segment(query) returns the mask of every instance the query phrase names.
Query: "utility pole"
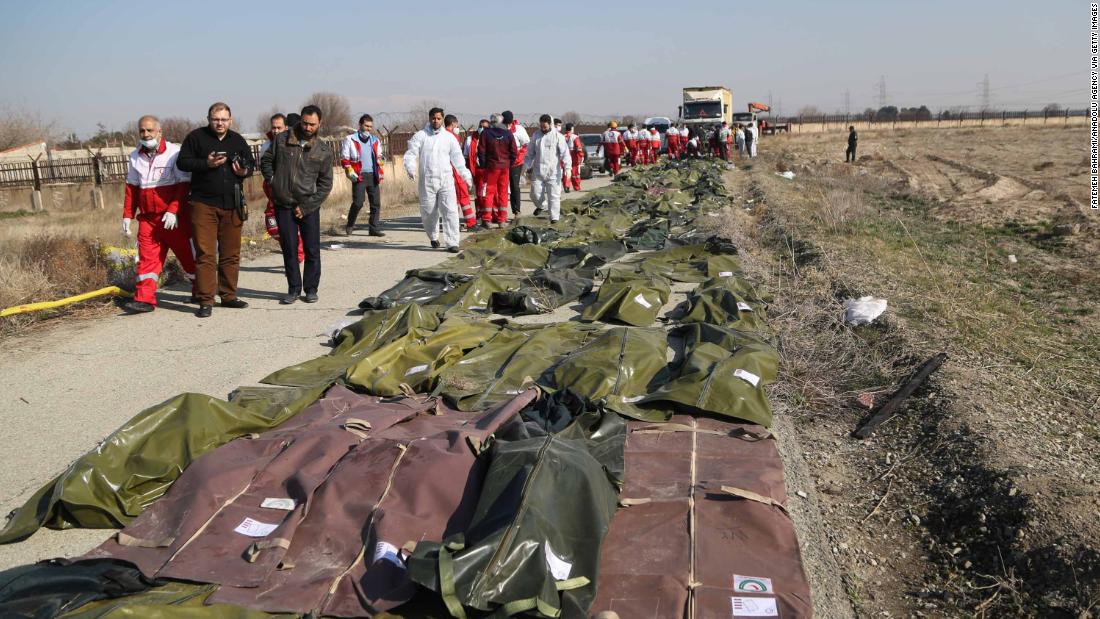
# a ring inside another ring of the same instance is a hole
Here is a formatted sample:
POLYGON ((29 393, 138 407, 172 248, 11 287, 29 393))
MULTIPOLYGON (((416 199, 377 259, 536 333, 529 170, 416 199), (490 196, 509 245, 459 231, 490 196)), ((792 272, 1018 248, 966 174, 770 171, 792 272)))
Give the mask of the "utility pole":
POLYGON ((991 106, 990 87, 988 74, 985 74, 983 80, 977 84, 979 90, 980 108, 981 111, 988 111, 991 106))
POLYGON ((767 104, 770 110, 773 106, 772 90, 771 92, 771 90, 768 91, 767 100, 767 104))
POLYGON ((846 89, 844 93, 844 105, 845 115, 847 118, 850 114, 850 91, 846 89))
POLYGON ((887 106, 887 99, 886 84, 884 75, 880 75, 880 78, 876 84, 877 92, 877 96, 880 108, 887 106))

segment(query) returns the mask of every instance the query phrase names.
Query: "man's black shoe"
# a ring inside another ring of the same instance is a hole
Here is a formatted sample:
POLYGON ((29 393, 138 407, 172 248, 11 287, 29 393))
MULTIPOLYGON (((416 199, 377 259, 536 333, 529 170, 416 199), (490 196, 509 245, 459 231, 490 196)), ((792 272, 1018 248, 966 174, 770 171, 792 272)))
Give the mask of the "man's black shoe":
POLYGON ((145 313, 153 312, 155 310, 155 306, 149 303, 131 300, 123 305, 123 309, 130 314, 145 313))
POLYGON ((220 306, 228 308, 239 309, 248 308, 248 303, 240 299, 223 300, 220 302, 220 306))
POLYGON ((318 294, 315 292, 306 293, 304 300, 307 303, 316 303, 318 300, 318 294))
POLYGON ((344 230, 344 236, 351 236, 354 230, 354 226, 346 226, 344 230))
POLYGON ((441 246, 440 242, 436 240, 431 240, 430 244, 432 248, 438 248, 441 246))
POLYGON ((212 305, 200 305, 199 309, 195 313, 196 316, 200 318, 206 318, 212 315, 212 305))
POLYGON ((370 230, 368 234, 369 236, 378 237, 383 237, 387 235, 383 232, 379 230, 370 230))
POLYGON ((281 298, 279 302, 283 305, 289 305, 295 303, 298 299, 300 293, 296 292, 291 292, 293 293, 288 293, 281 298))
POLYGON ((542 213, 544 209, 542 207, 538 207, 533 211, 533 216, 537 217, 538 216, 542 213))
POLYGON ((459 253, 460 249, 456 246, 449 246, 447 249, 448 252, 453 253, 459 253))
POLYGON ((477 232, 487 230, 489 229, 489 226, 483 223, 480 223, 469 229, 470 232, 477 232))

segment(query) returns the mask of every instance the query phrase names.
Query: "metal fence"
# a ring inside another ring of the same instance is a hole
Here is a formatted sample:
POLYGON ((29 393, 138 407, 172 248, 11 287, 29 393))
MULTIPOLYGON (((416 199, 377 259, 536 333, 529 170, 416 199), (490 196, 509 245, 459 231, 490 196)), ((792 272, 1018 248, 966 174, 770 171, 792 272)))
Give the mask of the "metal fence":
POLYGON ((937 113, 926 112, 922 113, 909 110, 901 110, 895 115, 869 114, 838 114, 804 115, 781 117, 761 116, 771 124, 788 124, 796 130, 801 125, 846 125, 856 123, 884 127, 904 123, 922 125, 949 126, 953 124, 972 123, 976 122, 980 125, 1006 124, 1009 120, 1035 120, 1047 124, 1059 122, 1067 122, 1072 118, 1089 117, 1090 113, 1089 109, 1067 110, 982 111, 962 111, 958 112, 944 111, 937 113))

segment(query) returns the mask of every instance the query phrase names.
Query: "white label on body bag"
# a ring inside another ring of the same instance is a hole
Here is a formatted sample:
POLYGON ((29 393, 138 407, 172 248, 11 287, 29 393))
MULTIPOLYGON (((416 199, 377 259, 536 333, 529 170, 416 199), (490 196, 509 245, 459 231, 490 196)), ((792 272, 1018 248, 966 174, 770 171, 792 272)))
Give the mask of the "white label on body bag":
POLYGON ((733 373, 734 376, 742 379, 749 383, 754 387, 758 385, 760 377, 752 373, 742 369, 735 369, 733 373))
POLYGON ((754 310, 750 305, 744 302, 738 302, 737 307, 739 311, 748 311, 750 312, 754 310))
POLYGON ((261 505, 262 508, 275 509, 287 511, 291 511, 295 509, 296 505, 296 500, 289 498, 265 498, 261 505))
POLYGON ((739 592, 762 593, 774 593, 773 583, 770 578, 750 576, 735 575, 733 577, 734 590, 739 592))
POLYGON ((637 294, 633 300, 638 304, 648 309, 652 308, 652 304, 645 299, 641 293, 637 294))
POLYGON ((732 613, 734 617, 775 617, 779 616, 776 598, 752 597, 732 597, 732 613))
POLYGON ((405 569, 405 565, 403 561, 400 553, 397 547, 385 541, 379 541, 375 547, 372 563, 384 560, 392 563, 400 568, 405 569))
POLYGON ((251 537, 265 537, 275 530, 279 524, 269 524, 256 521, 250 518, 246 518, 240 525, 233 530, 236 532, 251 537))

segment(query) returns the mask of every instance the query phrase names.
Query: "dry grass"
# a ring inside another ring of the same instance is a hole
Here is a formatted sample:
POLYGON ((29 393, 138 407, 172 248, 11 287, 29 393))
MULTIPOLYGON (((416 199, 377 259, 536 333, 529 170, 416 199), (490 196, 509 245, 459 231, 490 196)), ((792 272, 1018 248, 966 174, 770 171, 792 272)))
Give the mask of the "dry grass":
MULTIPOLYGON (((53 232, 44 232, 38 235, 4 243, 0 256, 0 308, 75 295, 108 285, 106 266, 100 258, 99 247, 94 240, 59 235, 53 232)), ((17 315, 0 320, 0 335, 7 335, 25 330, 28 326, 58 314, 54 312, 17 315)), ((104 304, 102 300, 92 303, 93 307, 102 308, 104 304)))
POLYGON ((851 291, 839 290, 824 271, 799 267, 807 248, 798 246, 776 221, 766 216, 756 219, 740 210, 730 210, 717 220, 716 232, 748 250, 740 253, 743 268, 750 277, 764 282, 775 298, 768 309, 768 321, 779 337, 780 377, 775 384, 775 395, 786 402, 792 411, 812 414, 849 409, 856 405, 856 396, 866 393, 879 394, 888 391, 894 378, 909 365, 899 325, 892 321, 879 325, 851 328, 843 323, 842 297, 855 296, 851 291), (781 260, 771 261, 764 257, 769 253, 778 254, 781 260))

